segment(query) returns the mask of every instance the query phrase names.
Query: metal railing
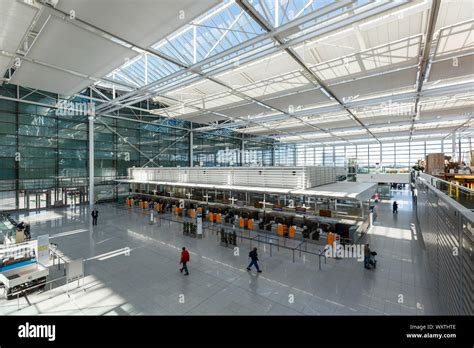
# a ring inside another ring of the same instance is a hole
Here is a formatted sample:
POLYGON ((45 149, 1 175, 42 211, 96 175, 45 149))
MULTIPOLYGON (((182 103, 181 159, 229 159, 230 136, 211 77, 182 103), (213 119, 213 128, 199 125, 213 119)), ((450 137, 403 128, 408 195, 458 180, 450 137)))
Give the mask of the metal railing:
POLYGON ((425 173, 420 173, 418 178, 424 182, 434 187, 447 195, 465 207, 471 210, 474 210, 474 190, 468 188, 445 180, 435 177, 425 173))
MULTIPOLYGON (((24 295, 29 305, 31 305, 30 301, 26 295, 31 292, 35 289, 46 289, 49 284, 49 289, 43 291, 40 293, 44 293, 53 289, 53 283, 56 283, 61 280, 65 280, 67 278, 66 273, 66 268, 65 266, 67 263, 66 259, 55 251, 55 249, 50 248, 50 258, 52 258, 53 264, 52 266, 55 267, 57 266, 57 270, 61 270, 61 260, 62 262, 64 271, 64 275, 47 281, 43 283, 37 284, 29 287, 25 289, 23 289, 7 294, 4 288, 5 296, 16 297, 17 301, 17 309, 21 308, 20 307, 20 303, 19 298, 24 295)), ((52 243, 53 247, 58 245, 52 243)), ((67 294, 67 287, 65 291, 67 294)))
MULTIPOLYGON (((42 283, 32 286, 31 286, 26 289, 19 290, 15 292, 8 294, 8 296, 16 297, 17 301, 17 309, 19 309, 20 305, 20 296, 23 296, 30 292, 34 289, 39 288, 45 288, 49 283, 49 290, 45 290, 41 292, 43 293, 47 291, 51 291, 53 283, 66 278, 65 274, 64 276, 59 277, 45 282, 46 283, 42 283)), ((25 297, 30 306, 31 305, 27 297, 25 297)))
MULTIPOLYGON (((277 251, 284 250, 290 250, 292 254, 292 261, 295 262, 295 253, 298 252, 300 259, 303 254, 318 256, 319 271, 322 269, 321 260, 323 258, 326 265, 327 259, 325 255, 325 248, 314 251, 308 250, 308 244, 314 246, 323 247, 323 245, 314 243, 310 240, 305 240, 293 238, 289 238, 278 236, 262 230, 250 230, 223 223, 214 223, 207 221, 203 221, 203 234, 206 235, 206 230, 216 234, 216 240, 219 241, 219 236, 223 227, 225 233, 236 233, 237 239, 240 239, 241 243, 245 240, 249 240, 250 249, 252 249, 252 243, 256 242, 259 247, 260 244, 269 245, 270 258, 273 254, 273 250, 276 245, 277 251), (286 245, 290 242, 295 242, 296 246, 286 245)), ((172 222, 176 223, 194 222, 195 220, 187 216, 177 215, 167 213, 155 215, 161 220, 168 221, 169 226, 172 222)), ((148 217, 150 210, 136 207, 132 207, 133 212, 141 212, 148 217)), ((128 209, 120 205, 116 204, 119 208, 128 209)))
MULTIPOLYGON (((55 249, 52 249, 50 246, 50 258, 52 255, 53 266, 55 266, 55 261, 57 258, 57 270, 60 270, 61 268, 61 260, 63 261, 64 269, 64 275, 66 275, 66 270, 65 266, 67 262, 62 256, 57 253, 55 249)), ((52 243, 51 245, 55 247, 57 247, 57 244, 52 243)))

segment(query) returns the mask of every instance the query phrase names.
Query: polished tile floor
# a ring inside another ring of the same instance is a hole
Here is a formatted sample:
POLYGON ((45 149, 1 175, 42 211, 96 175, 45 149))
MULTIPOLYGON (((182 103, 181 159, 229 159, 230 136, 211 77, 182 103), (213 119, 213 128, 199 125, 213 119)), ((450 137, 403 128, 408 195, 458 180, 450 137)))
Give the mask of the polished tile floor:
MULTIPOLYGON (((90 231, 88 210, 83 207, 42 211, 16 216, 31 223, 33 237, 48 232, 66 260, 86 259, 84 284, 77 288, 77 282, 68 285, 68 293, 62 279, 52 283, 51 290, 8 301, 0 298, 0 314, 69 314, 104 315, 178 315, 182 314, 199 315, 213 314, 230 315, 416 315, 439 314, 428 283, 426 265, 421 242, 414 226, 411 199, 409 192, 395 194, 400 207, 399 215, 392 215, 390 202, 381 202, 377 204, 378 217, 366 240, 378 254, 377 270, 365 270, 362 263, 352 258, 327 260, 319 271, 317 256, 295 253, 295 263, 291 251, 272 248, 272 256, 268 246, 259 245, 260 265, 264 272, 257 275, 256 270, 246 271, 250 246, 247 240, 239 241, 240 252, 237 256, 232 249, 220 246, 214 231, 205 231, 204 239, 194 239, 182 235, 180 223, 161 218, 153 225, 149 225, 149 216, 138 210, 115 204, 99 204, 99 224, 90 231), (188 247, 192 256, 189 265, 190 277, 185 277, 179 271, 179 254, 182 246, 188 247)), ((51 266, 51 277, 56 278, 63 276, 63 271, 51 266)))

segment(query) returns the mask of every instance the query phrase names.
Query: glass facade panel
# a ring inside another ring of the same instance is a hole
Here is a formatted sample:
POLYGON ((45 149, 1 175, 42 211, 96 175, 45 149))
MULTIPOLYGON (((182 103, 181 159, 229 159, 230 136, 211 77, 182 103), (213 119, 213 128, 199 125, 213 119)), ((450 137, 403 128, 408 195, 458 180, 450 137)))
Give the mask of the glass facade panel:
MULTIPOLYGON (((88 139, 89 129, 87 116, 59 115, 55 108, 0 99, 0 191, 13 192, 13 208, 26 208, 27 194, 23 189, 51 189, 57 191, 66 186, 82 186, 86 189, 88 173, 88 139)), ((125 108, 117 112, 118 117, 134 119, 129 121, 115 118, 101 117, 94 123, 95 159, 94 164, 98 199, 114 198, 114 178, 128 175, 127 169, 134 166, 190 166, 190 122, 173 119, 167 119, 125 108), (139 118, 142 122, 134 122, 139 118)), ((214 166, 240 166, 243 157, 246 165, 271 165, 273 160, 273 147, 271 141, 263 142, 251 136, 245 136, 244 151, 242 155, 242 135, 231 131, 222 129, 211 132, 193 132, 193 165, 214 166)), ((27 100, 54 106, 61 98, 57 95, 9 85, 1 85, 0 94, 13 98, 20 96, 27 100)), ((285 153, 285 166, 294 159, 294 153, 285 153)), ((86 98, 77 98, 72 101, 87 102, 86 98)), ((145 102, 134 106, 145 108, 145 102)), ((292 145, 284 147, 293 149, 292 145)))

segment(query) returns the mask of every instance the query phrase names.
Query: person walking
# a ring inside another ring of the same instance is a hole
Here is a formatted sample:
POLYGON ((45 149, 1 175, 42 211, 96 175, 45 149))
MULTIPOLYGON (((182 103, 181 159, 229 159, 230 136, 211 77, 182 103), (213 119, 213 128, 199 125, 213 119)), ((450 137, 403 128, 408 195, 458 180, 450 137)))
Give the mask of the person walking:
POLYGON ((393 204, 393 213, 398 213, 398 205, 397 201, 394 201, 393 204))
POLYGON ((371 251, 369 247, 369 244, 366 244, 364 247, 364 268, 369 269, 371 269, 370 264, 370 259, 371 251))
POLYGON ((258 273, 259 273, 263 272, 259 269, 258 261, 259 261, 257 252, 257 248, 255 247, 249 254, 249 258, 251 258, 251 261, 247 268, 248 271, 250 271, 253 264, 256 268, 258 273))
POLYGON ((187 251, 185 247, 182 247, 181 257, 180 262, 181 265, 182 263, 182 268, 180 268, 180 272, 182 273, 184 269, 186 277, 189 274, 187 266, 187 262, 189 262, 190 258, 189 252, 187 251))
POLYGON ((92 214, 92 219, 93 221, 92 220, 93 225, 97 225, 97 221, 99 213, 98 212, 96 208, 94 208, 94 211, 93 209, 91 216, 92 214))

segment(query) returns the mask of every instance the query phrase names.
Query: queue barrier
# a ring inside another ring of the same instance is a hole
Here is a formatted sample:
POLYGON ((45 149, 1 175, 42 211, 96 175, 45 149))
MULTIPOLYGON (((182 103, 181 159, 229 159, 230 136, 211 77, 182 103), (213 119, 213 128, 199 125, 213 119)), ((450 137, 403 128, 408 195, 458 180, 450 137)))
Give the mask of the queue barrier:
MULTIPOLYGON (((252 243, 269 245, 270 256, 272 256, 273 250, 276 246, 278 252, 280 248, 292 251, 292 261, 295 262, 295 252, 298 252, 300 257, 305 254, 318 256, 319 270, 323 269, 321 260, 323 257, 325 265, 327 260, 325 253, 325 249, 315 252, 308 249, 308 240, 290 239, 284 236, 266 234, 265 232, 264 235, 258 233, 254 236, 251 236, 251 230, 247 229, 230 229, 226 226, 222 227, 214 224, 208 224, 208 226, 203 228, 216 233, 216 237, 218 241, 220 231, 223 227, 227 233, 235 231, 241 241, 245 240, 249 240, 250 244, 250 248, 252 248, 252 243), (290 246, 285 242, 288 240, 292 240, 300 243, 295 247, 290 246)), ((178 214, 172 214, 169 222, 184 223, 188 217, 183 217, 178 214)), ((216 221, 220 221, 220 213, 215 213, 216 221)), ((213 213, 209 211, 209 222, 212 222, 211 217, 213 213)), ((282 231, 285 231, 282 224, 280 224, 282 231)), ((174 208, 173 211, 179 211, 178 208, 174 208)), ((163 217, 164 221, 169 219, 163 217)), ((286 229, 288 232, 288 228, 286 225, 286 229)))

